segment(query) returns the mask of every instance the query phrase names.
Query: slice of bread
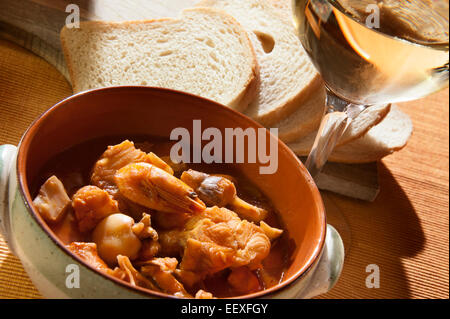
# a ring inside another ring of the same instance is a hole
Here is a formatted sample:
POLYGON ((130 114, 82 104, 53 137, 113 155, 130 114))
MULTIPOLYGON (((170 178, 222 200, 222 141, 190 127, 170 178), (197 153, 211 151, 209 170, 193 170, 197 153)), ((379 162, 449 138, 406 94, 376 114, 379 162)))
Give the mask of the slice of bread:
MULTIPOLYGON (((363 136, 344 145, 336 147, 328 161, 347 163, 366 163, 376 161, 390 154, 403 148, 407 143, 413 131, 413 126, 409 116, 400 110, 397 105, 392 105, 391 109, 384 119, 377 125, 373 127, 363 136)), ((296 154, 300 156, 307 156, 314 141, 314 134, 309 134, 308 136, 297 143, 288 144, 296 154)))
POLYGON ((168 18, 155 20, 124 22, 82 22, 79 29, 69 29, 64 27, 61 32, 62 47, 69 70, 74 92, 78 92, 101 87, 123 85, 135 85, 164 87, 184 91, 211 99, 240 111, 245 110, 250 102, 255 99, 259 80, 259 70, 254 50, 246 32, 238 22, 228 14, 209 8, 193 8, 184 11, 179 19, 168 18))
POLYGON ((391 110, 382 122, 371 129, 362 137, 351 142, 336 148, 331 157, 331 161, 338 162, 355 163, 374 162, 388 155, 405 147, 412 134, 413 128, 412 122, 409 116, 401 111, 396 105, 393 105, 391 110))
POLYGON ((344 133, 344 135, 338 140, 337 146, 343 145, 364 135, 368 130, 376 125, 382 121, 387 115, 391 109, 391 104, 386 104, 384 105, 375 105, 368 108, 359 114, 351 123, 344 133))
POLYGON ((314 92, 320 88, 321 82, 320 77, 310 61, 297 36, 292 22, 281 15, 266 1, 256 0, 204 0, 199 2, 197 6, 205 6, 223 10, 237 19, 247 31, 255 49, 260 67, 261 82, 257 99, 251 103, 245 114, 264 125, 269 126, 280 121, 302 106, 303 102, 314 92))
POLYGON ((316 92, 305 101, 301 107, 289 116, 279 122, 276 123, 270 126, 278 128, 278 136, 283 142, 288 143, 299 139, 307 135, 311 132, 317 129, 324 114, 326 109, 326 101, 325 87, 316 92))
MULTIPOLYGON (((361 137, 374 126, 381 122, 387 115, 391 109, 391 105, 374 106, 368 108, 362 112, 352 121, 344 134, 337 143, 337 146, 343 145, 361 137)), ((292 142, 288 142, 288 146, 298 155, 303 156, 308 155, 317 134, 318 126, 310 133, 292 142)))

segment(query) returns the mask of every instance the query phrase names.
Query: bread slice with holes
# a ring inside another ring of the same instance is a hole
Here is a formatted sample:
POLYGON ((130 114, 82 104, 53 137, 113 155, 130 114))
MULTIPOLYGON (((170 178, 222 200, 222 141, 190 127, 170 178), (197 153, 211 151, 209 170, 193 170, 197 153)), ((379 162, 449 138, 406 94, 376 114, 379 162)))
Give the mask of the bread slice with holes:
POLYGON ((289 116, 271 126, 278 128, 278 136, 283 142, 288 143, 299 139, 307 135, 318 128, 326 109, 326 97, 325 88, 323 88, 313 93, 303 104, 300 108, 295 111, 289 116))
POLYGON ((107 86, 130 85, 155 86, 180 90, 211 99, 240 111, 244 111, 251 101, 255 99, 259 80, 259 70, 254 50, 246 32, 238 22, 228 14, 209 8, 194 8, 185 10, 179 19, 169 18, 144 21, 122 22, 82 22, 79 29, 63 28, 61 32, 62 47, 69 70, 74 92, 78 92, 107 86))
POLYGON ((257 98, 250 105, 245 114, 266 126, 270 126, 288 116, 303 105, 309 96, 322 86, 320 77, 310 61, 297 36, 293 24, 283 16, 277 13, 267 0, 204 0, 199 2, 197 6, 205 6, 223 10, 237 19, 247 31, 255 49, 260 68, 261 80, 257 98))
MULTIPOLYGON (((365 163, 377 161, 388 155, 405 147, 413 131, 413 126, 411 120, 408 115, 401 111, 398 106, 392 105, 391 109, 384 119, 378 124, 374 126, 365 134, 361 137, 335 148, 328 161, 347 163, 365 163)), ((314 134, 310 134, 307 138, 302 139, 300 142, 288 144, 295 153, 300 156, 307 156, 314 140, 314 134)))

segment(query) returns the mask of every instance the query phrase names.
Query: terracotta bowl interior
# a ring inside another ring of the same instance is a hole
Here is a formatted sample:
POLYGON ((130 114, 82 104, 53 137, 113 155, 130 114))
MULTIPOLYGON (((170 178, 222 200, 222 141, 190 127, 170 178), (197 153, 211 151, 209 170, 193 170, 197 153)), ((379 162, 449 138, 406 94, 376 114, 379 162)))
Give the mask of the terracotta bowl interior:
MULTIPOLYGON (((201 119, 203 128, 214 127, 224 132, 224 128, 260 128, 258 124, 234 111, 208 100, 170 90, 138 87, 121 87, 94 91, 77 95, 61 102, 38 119, 25 135, 20 147, 18 164, 19 176, 27 202, 32 202, 29 190, 43 165, 53 156, 70 147, 95 138, 119 135, 125 136, 146 135, 169 137, 173 128, 182 127, 192 130, 193 119, 201 119)), ((326 226, 323 205, 318 191, 304 167, 291 151, 282 143, 278 141, 278 169, 276 174, 266 175, 259 174, 260 163, 233 164, 266 194, 280 213, 283 221, 295 245, 291 265, 287 271, 281 287, 291 282, 305 271, 314 262, 323 246, 326 226)), ((271 135, 267 132, 268 140, 271 135)))

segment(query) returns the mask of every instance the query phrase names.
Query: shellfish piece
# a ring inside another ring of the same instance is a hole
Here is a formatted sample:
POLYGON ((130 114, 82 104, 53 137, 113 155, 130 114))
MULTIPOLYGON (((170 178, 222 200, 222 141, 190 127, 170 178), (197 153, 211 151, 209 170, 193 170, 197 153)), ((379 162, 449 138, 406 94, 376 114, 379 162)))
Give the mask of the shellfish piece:
POLYGON ((113 146, 109 146, 96 163, 95 163, 91 177, 91 182, 92 184, 108 191, 113 197, 117 192, 117 188, 115 184, 114 176, 118 170, 127 165, 132 163, 145 162, 152 164, 164 170, 173 176, 173 171, 171 167, 155 154, 151 153, 148 154, 135 147, 133 142, 126 140, 121 143, 113 146))
POLYGON ((115 175, 115 182, 119 189, 121 195, 134 202, 147 208, 168 213, 185 213, 194 214, 202 212, 206 207, 204 203, 200 200, 193 189, 179 179, 159 168, 151 164, 145 163, 134 163, 121 168, 115 175))
POLYGON ((96 227, 92 233, 92 239, 97 244, 99 256, 110 265, 114 265, 117 261, 117 256, 122 255, 128 257, 132 260, 136 259, 142 246, 141 240, 135 234, 131 228, 135 225, 134 220, 130 217, 121 213, 117 213, 108 216, 101 221, 96 227))
POLYGON ((192 296, 187 292, 182 284, 174 277, 173 273, 176 269, 178 262, 176 258, 170 258, 167 257, 163 258, 155 258, 145 263, 141 268, 141 272, 143 275, 151 277, 156 284, 161 288, 161 290, 169 294, 171 294, 177 297, 188 298, 192 298, 192 296))
POLYGON ((251 204, 238 197, 234 183, 223 175, 211 175, 190 169, 181 174, 181 180, 193 188, 200 198, 203 201, 209 206, 227 207, 234 211, 241 217, 250 221, 257 222, 261 221, 266 217, 268 212, 264 209, 251 204))

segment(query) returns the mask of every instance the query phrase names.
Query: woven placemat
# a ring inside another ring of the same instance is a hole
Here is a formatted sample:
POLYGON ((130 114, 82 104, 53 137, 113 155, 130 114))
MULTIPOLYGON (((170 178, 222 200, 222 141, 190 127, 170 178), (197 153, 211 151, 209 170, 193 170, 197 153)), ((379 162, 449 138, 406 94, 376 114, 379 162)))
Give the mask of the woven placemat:
MULTIPOLYGON (((22 135, 35 118, 49 107, 72 93, 70 87, 61 74, 44 60, 17 46, 0 38, 0 144, 18 144, 22 135)), ((19 259, 10 252, 4 240, 0 234, 0 298, 42 298, 23 269, 19 259)))
POLYGON ((16 298, 31 299, 42 298, 40 294, 31 281, 25 272, 19 259, 10 252, 4 240, 0 234, 0 298, 16 298))

